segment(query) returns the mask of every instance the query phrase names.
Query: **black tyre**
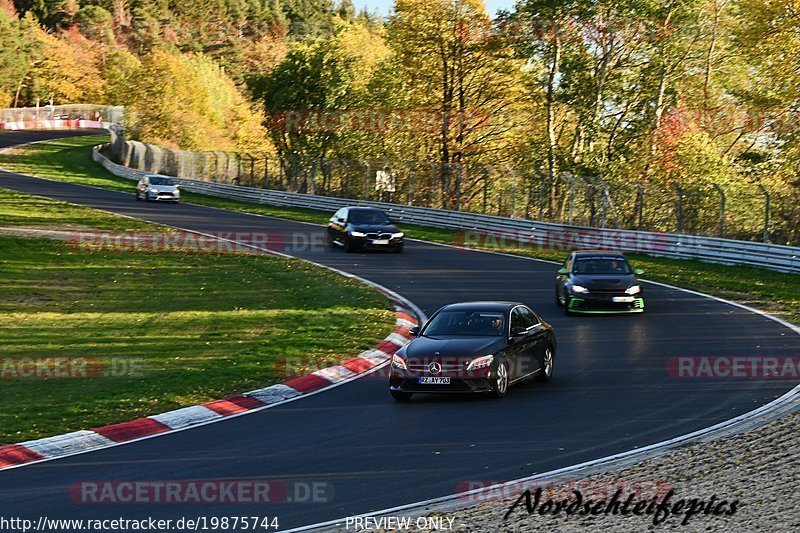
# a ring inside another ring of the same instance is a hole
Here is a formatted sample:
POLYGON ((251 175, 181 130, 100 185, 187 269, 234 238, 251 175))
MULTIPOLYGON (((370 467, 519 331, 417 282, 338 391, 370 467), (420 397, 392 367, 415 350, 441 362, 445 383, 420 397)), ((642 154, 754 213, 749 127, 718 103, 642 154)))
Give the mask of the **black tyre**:
POLYGON ((545 351, 542 358, 542 366, 543 372, 539 373, 536 377, 536 381, 541 382, 549 382, 552 378, 553 369, 554 365, 554 352, 552 346, 548 346, 545 351))
POLYGON ((554 293, 555 297, 555 302, 556 306, 561 307, 564 305, 561 299, 561 295, 559 290, 560 289, 556 288, 554 293))
POLYGON ((409 402, 412 396, 412 393, 405 392, 392 390, 390 392, 393 399, 398 402, 409 402))
POLYGON ((509 373, 508 364, 504 361, 500 361, 495 372, 495 376, 491 384, 492 390, 492 395, 497 398, 505 397, 508 391, 509 381, 509 373))
POLYGON ((142 200, 140 195, 138 191, 137 191, 135 195, 137 201, 141 201, 142 200))
POLYGON ((395 253, 402 253, 403 251, 403 245, 397 247, 392 251, 395 253))
POLYGON ((350 238, 346 237, 344 239, 344 249, 346 253, 354 252, 356 248, 355 245, 350 238))
POLYGON ((328 232, 327 237, 328 244, 331 249, 335 249, 336 247, 335 241, 330 233, 329 234, 328 232))

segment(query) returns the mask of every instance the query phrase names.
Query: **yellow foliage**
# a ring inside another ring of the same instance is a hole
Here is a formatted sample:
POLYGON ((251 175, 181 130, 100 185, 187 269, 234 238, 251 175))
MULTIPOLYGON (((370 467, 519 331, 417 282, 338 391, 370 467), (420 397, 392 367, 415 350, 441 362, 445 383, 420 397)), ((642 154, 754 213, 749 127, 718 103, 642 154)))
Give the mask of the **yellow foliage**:
POLYGON ((41 59, 33 66, 33 75, 38 83, 38 93, 46 100, 55 104, 96 102, 104 100, 105 88, 105 81, 101 75, 98 66, 98 55, 91 42, 76 33, 56 36, 37 28, 37 39, 42 45, 41 59))
POLYGON ((262 74, 267 74, 273 70, 285 57, 288 50, 285 38, 268 36, 260 39, 251 43, 246 43, 244 55, 247 70, 250 72, 258 72, 262 74))
POLYGON ((125 100, 127 128, 132 137, 142 141, 187 150, 266 151, 271 149, 257 113, 252 110, 233 82, 213 60, 202 55, 179 55, 156 49, 142 63, 142 68, 125 100))

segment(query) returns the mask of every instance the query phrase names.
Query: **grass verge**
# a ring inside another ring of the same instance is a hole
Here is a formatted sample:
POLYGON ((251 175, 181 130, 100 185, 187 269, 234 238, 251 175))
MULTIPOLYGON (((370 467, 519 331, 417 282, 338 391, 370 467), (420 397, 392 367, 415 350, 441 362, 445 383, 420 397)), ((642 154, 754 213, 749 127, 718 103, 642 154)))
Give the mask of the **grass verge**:
MULTIPOLYGON (((82 251, 68 242, 0 235, 0 414, 0 445, 122 421, 166 411, 269 385, 298 372, 298 365, 315 367, 346 359, 375 345, 393 329, 394 317, 382 295, 354 281, 298 261, 257 254, 169 253, 82 251), (55 371, 55 357, 89 362, 88 369, 77 364, 55 371), (44 359, 51 362, 34 371, 31 362, 44 359)), ((37 226, 156 232, 163 228, 81 207, 0 189, 0 227, 37 226)))
MULTIPOLYGON (((698 261, 660 258, 639 254, 627 254, 636 267, 646 270, 645 278, 707 293, 747 304, 774 314, 795 323, 800 323, 800 275, 779 273, 770 270, 738 266, 726 266, 698 261)), ((131 182, 111 175, 92 161, 90 147, 106 140, 103 136, 87 136, 28 146, 0 155, 0 166, 38 176, 128 191, 132 190, 131 182)), ((185 193, 184 200, 193 203, 320 224, 326 223, 331 213, 314 210, 254 204, 189 193, 185 193)), ((410 237, 439 243, 452 244, 458 241, 458 231, 420 226, 404 225, 403 229, 410 237)), ((492 248, 496 251, 548 260, 562 261, 568 252, 546 249, 516 248, 492 248)))

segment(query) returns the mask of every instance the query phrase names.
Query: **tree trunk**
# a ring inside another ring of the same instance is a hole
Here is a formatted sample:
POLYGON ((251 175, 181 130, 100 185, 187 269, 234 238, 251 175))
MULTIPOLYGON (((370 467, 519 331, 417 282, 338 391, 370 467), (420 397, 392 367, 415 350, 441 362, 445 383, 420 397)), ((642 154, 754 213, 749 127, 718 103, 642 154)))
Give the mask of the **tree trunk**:
POLYGON ((554 212, 555 199, 557 191, 557 183, 558 165, 556 157, 556 145, 555 116, 554 102, 555 80, 559 67, 561 51, 561 41, 560 28, 558 22, 554 20, 553 53, 553 58, 548 76, 548 81, 546 95, 546 123, 548 139, 548 170, 550 182, 548 204, 548 216, 552 219, 554 212))
POLYGON ((709 48, 708 48, 705 60, 705 72, 703 90, 703 110, 708 110, 710 83, 711 85, 712 69, 712 59, 715 51, 720 12, 720 7, 718 0, 714 0, 714 15, 711 32, 709 48))

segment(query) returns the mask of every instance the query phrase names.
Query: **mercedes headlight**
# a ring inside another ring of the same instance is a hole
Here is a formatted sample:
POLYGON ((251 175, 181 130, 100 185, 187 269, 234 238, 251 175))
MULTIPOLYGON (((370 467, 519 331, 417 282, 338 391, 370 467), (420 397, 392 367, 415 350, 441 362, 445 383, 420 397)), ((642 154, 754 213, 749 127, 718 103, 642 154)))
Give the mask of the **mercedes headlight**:
POLYGON ((642 291, 641 290, 641 286, 637 284, 632 286, 625 291, 626 294, 631 295, 637 294, 642 291))
POLYGON ((392 238, 400 238, 404 237, 404 233, 402 232, 392 233, 392 238))
POLYGON ((582 286, 578 285, 573 285, 571 290, 575 293, 582 294, 588 293, 589 291, 588 289, 582 286))
POLYGON ((467 370, 475 370, 488 367, 492 364, 494 355, 487 355, 472 360, 467 367, 467 370))
POLYGON ((392 357, 392 366, 405 370, 407 370, 407 366, 405 360, 401 357, 395 354, 392 357))
POLYGON ((365 233, 356 231, 352 231, 351 234, 354 237, 365 237, 366 235, 365 233))

